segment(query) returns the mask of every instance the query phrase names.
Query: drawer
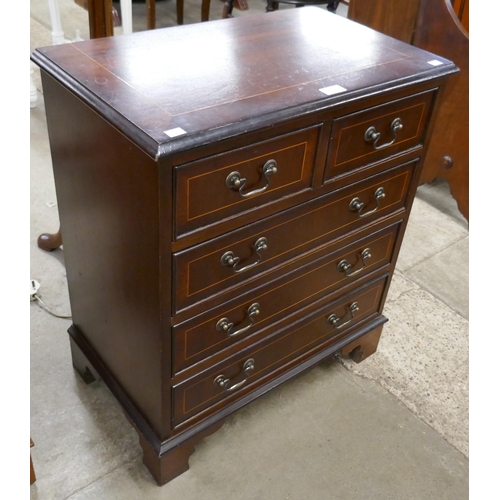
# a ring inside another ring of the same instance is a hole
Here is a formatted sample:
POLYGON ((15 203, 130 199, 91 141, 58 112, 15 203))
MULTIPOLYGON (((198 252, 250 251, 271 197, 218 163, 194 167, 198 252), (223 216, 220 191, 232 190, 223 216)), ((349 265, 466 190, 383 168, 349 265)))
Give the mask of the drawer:
POLYGON ((179 311, 206 298, 223 292, 235 295, 235 287, 256 277, 264 272, 277 267, 324 244, 328 243, 337 237, 404 208, 416 162, 410 162, 299 206, 202 244, 173 255, 174 312, 179 311))
POLYGON ((411 96, 333 120, 329 150, 324 179, 325 183, 349 172, 374 162, 421 145, 424 139, 424 135, 430 114, 430 110, 436 94, 435 90, 411 96))
POLYGON ((175 169, 175 233, 177 237, 208 225, 213 224, 246 211, 272 203, 276 204, 276 210, 280 209, 279 204, 285 196, 289 207, 292 202, 289 198, 305 190, 311 189, 312 176, 319 133, 321 126, 317 125, 235 150, 206 158, 183 165, 175 169))
POLYGON ((363 321, 381 312, 383 294, 387 280, 385 276, 323 307, 287 329, 241 352, 198 375, 173 388, 174 408, 174 424, 178 425, 184 421, 209 408, 213 412, 221 408, 210 408, 220 401, 224 400, 224 405, 243 395, 256 387, 263 378, 287 364, 297 364, 307 358, 307 353, 317 346, 329 340, 338 341, 363 321))
POLYGON ((245 339, 254 338, 268 327, 286 317, 291 321, 291 317, 299 313, 302 308, 326 295, 351 282, 390 263, 392 259, 395 244, 401 223, 396 223, 376 233, 334 251, 259 289, 255 290, 195 318, 174 327, 173 332, 174 374, 212 355, 245 339))

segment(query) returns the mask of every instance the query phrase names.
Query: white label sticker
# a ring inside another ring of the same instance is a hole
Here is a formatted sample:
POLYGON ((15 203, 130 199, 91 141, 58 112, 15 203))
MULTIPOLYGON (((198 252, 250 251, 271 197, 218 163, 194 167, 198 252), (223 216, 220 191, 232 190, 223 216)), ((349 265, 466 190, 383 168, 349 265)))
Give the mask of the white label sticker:
POLYGON ((428 61, 428 64, 435 66, 438 66, 444 64, 440 61, 436 60, 430 60, 432 61, 428 61))
POLYGON ((327 95, 332 95, 346 91, 347 90, 343 87, 339 85, 334 85, 327 87, 318 90, 321 92, 327 95))
POLYGON ((167 135, 172 138, 185 134, 186 134, 186 131, 179 127, 165 131, 163 132, 167 135))

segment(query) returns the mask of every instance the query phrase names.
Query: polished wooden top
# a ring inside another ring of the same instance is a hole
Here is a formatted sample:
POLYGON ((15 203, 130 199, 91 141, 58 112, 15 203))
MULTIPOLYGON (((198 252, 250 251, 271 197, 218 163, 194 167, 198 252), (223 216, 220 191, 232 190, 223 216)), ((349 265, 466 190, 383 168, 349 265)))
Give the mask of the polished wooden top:
POLYGON ((141 136, 144 149, 154 156, 224 138, 290 117, 295 114, 351 99, 397 85, 404 85, 457 71, 451 62, 395 40, 349 20, 316 7, 306 7, 232 19, 227 19, 48 47, 37 49, 32 55, 32 60, 90 104, 127 135, 141 136))

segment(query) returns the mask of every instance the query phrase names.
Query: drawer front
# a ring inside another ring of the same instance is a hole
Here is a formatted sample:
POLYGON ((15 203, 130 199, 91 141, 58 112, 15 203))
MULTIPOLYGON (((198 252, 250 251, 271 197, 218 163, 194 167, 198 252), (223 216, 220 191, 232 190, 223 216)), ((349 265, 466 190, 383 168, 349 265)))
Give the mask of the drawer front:
POLYGON ((416 162, 411 162, 319 198, 311 202, 269 218, 264 222, 251 225, 174 255, 174 311, 179 311, 208 297, 223 292, 234 294, 234 287, 311 250, 322 244, 330 242, 335 238, 404 207, 416 162))
POLYGON ((175 234, 179 236, 268 203, 278 203, 284 196, 289 197, 311 188, 313 170, 320 126, 315 126, 215 156, 199 160, 176 168, 175 173, 175 234))
MULTIPOLYGON (((177 425, 223 400, 225 405, 256 387, 263 377, 291 362, 299 362, 308 356, 303 356, 310 350, 328 340, 339 340, 364 320, 381 312, 383 294, 387 279, 384 277, 337 300, 324 307, 283 332, 278 333, 274 338, 265 340, 258 345, 245 350, 205 372, 174 387, 174 424, 177 425)), ((211 408, 211 412, 216 411, 221 408, 211 408)))
POLYGON ((401 223, 397 223, 376 233, 347 246, 336 250, 296 270, 283 279, 279 279, 257 291, 253 291, 238 299, 229 302, 209 312, 176 326, 173 330, 174 373, 176 373, 212 355, 245 339, 245 344, 258 339, 262 330, 286 317, 296 314, 300 309, 343 286, 390 263, 401 223))
POLYGON ((342 117, 333 121, 329 151, 325 173, 325 183, 370 163, 381 160, 387 157, 410 149, 422 144, 424 139, 424 134, 430 114, 430 108, 437 91, 430 91, 395 101, 360 112, 342 117))

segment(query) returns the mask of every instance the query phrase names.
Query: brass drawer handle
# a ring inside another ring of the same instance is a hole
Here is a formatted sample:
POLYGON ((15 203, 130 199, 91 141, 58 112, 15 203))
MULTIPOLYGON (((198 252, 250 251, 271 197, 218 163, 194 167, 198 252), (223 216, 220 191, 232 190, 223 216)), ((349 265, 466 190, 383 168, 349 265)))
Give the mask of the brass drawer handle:
POLYGON ((214 386, 223 388, 227 392, 233 391, 243 386, 247 381, 249 377, 250 372, 255 369, 255 364, 254 359, 251 358, 244 362, 243 368, 243 372, 246 376, 243 380, 230 386, 231 380, 227 378, 222 374, 217 376, 214 380, 214 386))
POLYGON ((377 206, 373 209, 367 212, 361 213, 366 205, 357 197, 352 199, 349 205, 349 209, 354 212, 358 212, 358 217, 365 217, 370 215, 379 209, 380 207, 379 201, 385 197, 385 192, 383 186, 376 189, 374 194, 374 198, 376 202, 377 206))
POLYGON ((227 317, 221 318, 217 323, 215 328, 219 331, 224 331, 228 337, 234 337, 243 333, 250 329, 254 323, 254 319, 260 312, 260 307, 259 303, 254 303, 247 309, 247 315, 250 323, 246 326, 231 333, 232 328, 234 327, 234 323, 230 322, 227 317))
POLYGON ((352 267, 352 265, 348 263, 346 259, 340 261, 337 267, 340 272, 344 272, 347 277, 355 276, 363 270, 367 266, 366 260, 371 257, 370 249, 367 248, 362 251, 360 255, 363 265, 358 269, 354 271, 350 271, 352 267))
POLYGON ((277 166, 277 162, 273 159, 266 161, 263 167, 263 173, 266 180, 266 184, 265 186, 246 193, 242 192, 246 184, 247 180, 246 178, 242 178, 240 173, 237 171, 232 172, 227 176, 226 181, 226 186, 231 189, 238 189, 238 192, 241 197, 245 198, 253 196, 263 192, 269 187, 270 183, 270 176, 278 172, 277 166))
POLYGON ((253 246, 253 248, 258 257, 257 261, 253 262, 253 263, 238 269, 236 267, 240 260, 232 251, 225 252, 222 256, 220 260, 221 265, 226 266, 232 266, 234 272, 238 273, 243 272, 250 269, 254 267, 260 263, 262 257, 260 252, 268 248, 267 243, 267 239, 264 237, 262 237, 257 240, 253 246))
POLYGON ((380 150, 390 146, 396 141, 396 133, 404 127, 400 118, 395 118, 392 123, 390 127, 394 138, 390 142, 377 146, 377 143, 381 137, 381 133, 376 131, 376 127, 372 126, 367 129, 365 133, 364 138, 366 142, 373 142, 373 146, 375 150, 380 150))
POLYGON ((353 302, 349 307, 348 314, 351 317, 347 320, 340 324, 338 324, 342 319, 343 318, 339 318, 336 314, 331 314, 326 321, 335 327, 333 328, 340 329, 342 328, 351 322, 354 318, 354 312, 355 314, 359 310, 359 306, 357 302, 353 302))

